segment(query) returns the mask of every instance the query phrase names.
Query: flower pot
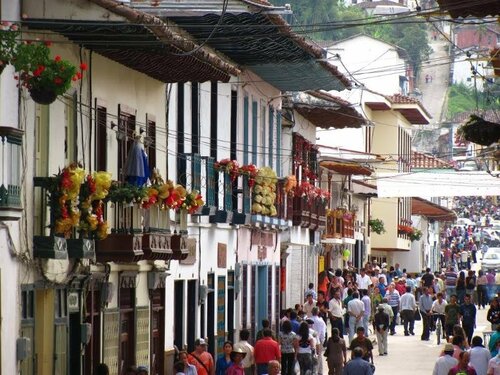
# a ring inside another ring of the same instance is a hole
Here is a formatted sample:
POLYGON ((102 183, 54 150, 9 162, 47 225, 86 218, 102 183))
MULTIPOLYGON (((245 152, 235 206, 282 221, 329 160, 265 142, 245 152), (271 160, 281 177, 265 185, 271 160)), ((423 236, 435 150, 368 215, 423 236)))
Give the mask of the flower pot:
POLYGON ((44 105, 48 105, 54 102, 57 97, 56 93, 49 89, 41 88, 33 88, 28 91, 30 91, 30 95, 31 97, 36 103, 44 105))

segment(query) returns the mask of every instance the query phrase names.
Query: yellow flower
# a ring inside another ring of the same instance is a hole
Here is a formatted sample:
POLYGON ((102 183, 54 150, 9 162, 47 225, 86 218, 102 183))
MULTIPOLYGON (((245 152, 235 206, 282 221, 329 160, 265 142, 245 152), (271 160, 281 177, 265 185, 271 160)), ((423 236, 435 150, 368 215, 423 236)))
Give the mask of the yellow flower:
POLYGON ((101 240, 106 238, 108 234, 107 233, 107 222, 100 223, 97 229, 97 235, 98 239, 102 239, 101 240))
POLYGON ((90 215, 87 217, 87 221, 89 226, 89 230, 92 231, 96 230, 98 225, 98 221, 96 215, 90 215))
POLYGON ((96 188, 94 193, 91 197, 92 200, 100 200, 104 199, 107 195, 112 182, 111 177, 113 176, 108 172, 100 171, 98 172, 94 172, 93 176, 95 183, 96 188))
POLYGON ((177 185, 175 188, 176 191, 180 198, 185 198, 187 193, 186 188, 181 185, 177 185))

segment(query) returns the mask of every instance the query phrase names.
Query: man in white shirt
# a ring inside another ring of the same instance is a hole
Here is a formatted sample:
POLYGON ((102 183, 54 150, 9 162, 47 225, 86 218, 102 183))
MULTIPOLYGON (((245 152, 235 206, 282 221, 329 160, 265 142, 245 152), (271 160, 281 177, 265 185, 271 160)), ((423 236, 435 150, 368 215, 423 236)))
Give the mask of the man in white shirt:
POLYGON ((363 325, 364 304, 359 298, 359 293, 355 291, 352 295, 353 299, 349 301, 347 306, 347 310, 349 317, 349 344, 352 340, 355 332, 358 327, 362 327, 363 325))
POLYGON ((341 338, 343 335, 343 313, 342 302, 339 289, 335 290, 333 298, 329 302, 329 311, 328 315, 330 319, 331 326, 332 330, 334 328, 340 329, 339 330, 341 338))
POLYGON ((246 375, 252 375, 255 373, 254 350, 253 346, 247 342, 250 336, 249 330, 243 328, 240 332, 240 341, 234 344, 234 350, 238 349, 242 349, 246 354, 241 363, 241 365, 244 369, 246 375))
POLYGON ((313 298, 313 296, 310 292, 307 296, 307 300, 306 301, 303 305, 303 310, 307 317, 310 318, 312 315, 312 309, 316 306, 316 302, 313 298))
MULTIPOLYGON (((437 299, 433 302, 431 310, 432 314, 434 314, 434 324, 436 323, 438 319, 441 321, 441 327, 445 327, 445 309, 447 305, 446 301, 443 297, 443 293, 440 292, 436 294, 437 299)), ((442 329, 442 337, 446 339, 446 334, 444 329, 442 329)))
POLYGON ((356 281, 358 285, 358 289, 361 293, 364 290, 368 291, 369 284, 370 286, 371 284, 371 279, 366 273, 365 269, 361 269, 359 275, 357 275, 356 281))
POLYGON ((482 338, 478 336, 474 336, 472 340, 472 346, 469 352, 470 354, 469 365, 473 367, 476 371, 477 375, 487 375, 488 364, 491 358, 491 354, 489 350, 485 348, 482 344, 483 344, 482 338))
POLYGON ((317 333, 317 348, 318 362, 317 375, 323 375, 323 362, 322 358, 323 350, 323 344, 325 340, 326 334, 326 325, 322 318, 319 317, 319 310, 317 306, 312 309, 312 316, 311 318, 313 321, 312 329, 317 333))
POLYGON ((401 318, 404 328, 404 336, 414 335, 414 314, 417 307, 415 298, 411 290, 411 286, 406 286, 406 292, 401 296, 399 301, 400 305, 400 314, 401 318))
POLYGON ((435 364, 433 371, 433 375, 448 375, 450 369, 454 367, 458 364, 458 360, 453 357, 454 347, 452 343, 446 343, 444 350, 444 355, 438 358, 435 364))
POLYGON ((365 329, 366 335, 364 336, 368 336, 368 329, 369 319, 371 315, 371 300, 369 296, 368 295, 368 291, 362 291, 362 296, 361 301, 362 301, 364 305, 363 322, 363 326, 365 329))

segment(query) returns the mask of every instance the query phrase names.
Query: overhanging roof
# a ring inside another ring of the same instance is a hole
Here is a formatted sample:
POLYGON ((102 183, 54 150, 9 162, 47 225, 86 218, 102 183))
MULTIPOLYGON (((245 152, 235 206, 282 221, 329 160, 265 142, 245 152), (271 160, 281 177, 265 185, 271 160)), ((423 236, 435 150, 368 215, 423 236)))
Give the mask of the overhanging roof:
POLYGON ((496 0, 437 0, 441 10, 448 11, 452 18, 466 17, 471 16, 481 18, 491 15, 491 16, 500 15, 500 1, 496 0))
POLYGON ((429 124, 432 117, 417 99, 399 94, 396 94, 391 96, 385 96, 381 101, 373 102, 365 102, 365 105, 372 110, 377 111, 393 110, 401 113, 411 124, 418 125, 422 125, 429 124))
POLYGON ((63 35, 75 43, 126 66, 163 82, 184 82, 191 81, 200 82, 218 80, 227 83, 232 75, 237 75, 241 72, 236 66, 223 60, 208 48, 201 47, 186 36, 174 31, 173 25, 167 25, 161 19, 134 9, 115 0, 98 0, 82 1, 81 8, 73 2, 63 4, 66 11, 74 15, 70 18, 56 7, 62 7, 61 0, 44 0, 43 8, 51 8, 51 15, 46 15, 42 10, 38 0, 23 0, 23 10, 29 17, 22 22, 32 30, 49 30, 63 35), (108 19, 102 19, 103 8, 113 15, 108 19))
POLYGON ((340 98, 325 92, 315 91, 307 91, 300 93, 296 93, 288 99, 284 101, 284 106, 288 106, 292 108, 309 121, 316 126, 325 129, 334 128, 338 129, 345 128, 358 128, 367 122, 353 107, 352 109, 352 104, 340 98))
MULTIPOLYGON (((221 21, 220 14, 209 13, 202 15, 174 15, 169 18, 196 38, 200 43, 205 41, 211 46, 242 66, 254 72, 264 80, 282 91, 300 91, 321 89, 342 91, 346 88, 350 88, 350 81, 336 67, 325 60, 327 54, 323 49, 294 33, 288 24, 279 15, 262 12, 255 13, 225 13, 221 21)), ((156 14, 162 14, 161 3, 155 10, 156 14)), ((166 12, 165 17, 170 13, 166 12)))
POLYGON ((411 165, 412 169, 455 169, 454 165, 451 163, 442 159, 423 153, 415 151, 412 151, 411 160, 411 165))
POLYGON ((374 172, 369 166, 365 166, 359 163, 353 161, 341 160, 320 160, 320 166, 327 169, 338 173, 344 175, 358 175, 369 176, 374 172))
POLYGON ((425 216, 430 219, 433 219, 439 221, 456 221, 457 215, 453 211, 434 203, 419 197, 413 197, 412 200, 412 207, 411 211, 412 215, 420 215, 425 216))

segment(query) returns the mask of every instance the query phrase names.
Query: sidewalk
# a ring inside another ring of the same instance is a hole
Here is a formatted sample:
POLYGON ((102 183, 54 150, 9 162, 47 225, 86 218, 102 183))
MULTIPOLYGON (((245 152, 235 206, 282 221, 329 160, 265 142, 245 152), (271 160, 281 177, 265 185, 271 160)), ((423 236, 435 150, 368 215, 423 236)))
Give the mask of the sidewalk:
MULTIPOLYGON (((422 329, 422 321, 415 322, 415 336, 404 336, 402 325, 396 327, 396 335, 388 337, 388 356, 379 356, 376 345, 373 352, 376 369, 376 374, 389 374, 396 369, 399 375, 427 375, 432 374, 435 361, 439 355, 444 346, 445 342, 441 341, 441 345, 438 347, 435 332, 431 332, 431 341, 421 341, 420 336, 422 329)), ((477 310, 477 326, 474 334, 483 337, 483 331, 489 331, 491 328, 490 324, 486 319, 487 310, 477 310)), ((327 375, 328 373, 325 357, 322 357, 324 362, 324 370, 323 375, 327 375)), ((348 351, 348 360, 350 357, 350 351, 348 351)), ((343 336, 346 340, 348 336, 343 336)))

